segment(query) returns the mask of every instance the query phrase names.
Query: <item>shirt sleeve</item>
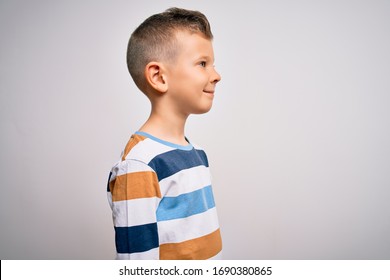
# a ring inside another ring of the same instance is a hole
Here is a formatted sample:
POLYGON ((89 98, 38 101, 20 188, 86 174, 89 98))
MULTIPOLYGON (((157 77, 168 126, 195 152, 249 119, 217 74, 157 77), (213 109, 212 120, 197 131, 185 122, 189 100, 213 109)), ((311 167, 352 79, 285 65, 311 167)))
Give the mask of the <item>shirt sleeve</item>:
POLYGON ((159 259, 159 240, 157 224, 156 211, 158 205, 161 199, 161 194, 157 176, 155 172, 147 164, 133 160, 126 160, 118 163, 111 170, 107 188, 107 194, 112 213, 115 232, 115 242, 117 254, 117 259, 159 259))

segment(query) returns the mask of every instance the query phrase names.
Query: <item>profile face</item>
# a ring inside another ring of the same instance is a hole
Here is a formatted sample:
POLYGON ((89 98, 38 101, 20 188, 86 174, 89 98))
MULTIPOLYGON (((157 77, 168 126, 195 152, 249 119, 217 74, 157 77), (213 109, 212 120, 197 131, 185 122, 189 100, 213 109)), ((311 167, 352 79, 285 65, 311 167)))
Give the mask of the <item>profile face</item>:
POLYGON ((214 67, 214 55, 212 42, 201 35, 196 33, 192 33, 185 31, 179 31, 177 34, 178 45, 179 45, 176 59, 172 64, 168 66, 168 80, 169 78, 168 88, 169 94, 175 104, 175 110, 185 115, 206 113, 211 109, 214 97, 216 85, 222 78, 216 71, 214 67))

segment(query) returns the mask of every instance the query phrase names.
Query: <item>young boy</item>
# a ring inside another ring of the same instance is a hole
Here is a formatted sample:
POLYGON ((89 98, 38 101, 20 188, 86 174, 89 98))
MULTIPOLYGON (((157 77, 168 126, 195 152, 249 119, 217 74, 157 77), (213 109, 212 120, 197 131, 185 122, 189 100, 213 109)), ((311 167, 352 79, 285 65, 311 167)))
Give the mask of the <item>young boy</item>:
POLYGON ((129 71, 135 83, 151 102, 151 115, 139 130, 133 134, 123 152, 121 160, 112 168, 107 189, 114 222, 117 259, 220 259, 222 247, 218 220, 211 185, 208 160, 204 151, 190 142, 184 135, 185 123, 189 115, 205 113, 211 109, 216 85, 221 78, 214 68, 214 57, 212 43, 213 36, 207 19, 201 12, 172 8, 162 13, 154 15, 145 20, 132 34, 128 44, 127 61, 129 71))

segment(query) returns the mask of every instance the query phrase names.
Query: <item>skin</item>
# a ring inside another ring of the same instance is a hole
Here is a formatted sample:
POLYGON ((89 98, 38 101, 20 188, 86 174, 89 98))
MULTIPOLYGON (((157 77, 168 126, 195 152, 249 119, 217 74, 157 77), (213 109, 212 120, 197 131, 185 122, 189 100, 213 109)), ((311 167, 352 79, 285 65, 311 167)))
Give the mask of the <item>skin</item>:
POLYGON ((186 31, 178 31, 176 35, 179 43, 179 48, 177 52, 177 56, 173 62, 150 62, 145 68, 145 75, 147 82, 147 95, 151 101, 152 107, 150 116, 143 126, 139 130, 149 133, 161 139, 181 145, 188 145, 185 139, 185 124, 187 119, 190 114, 200 114, 208 112, 211 108, 213 102, 216 84, 221 80, 221 76, 217 72, 214 67, 214 55, 212 42, 200 34, 196 33, 190 33, 186 31))

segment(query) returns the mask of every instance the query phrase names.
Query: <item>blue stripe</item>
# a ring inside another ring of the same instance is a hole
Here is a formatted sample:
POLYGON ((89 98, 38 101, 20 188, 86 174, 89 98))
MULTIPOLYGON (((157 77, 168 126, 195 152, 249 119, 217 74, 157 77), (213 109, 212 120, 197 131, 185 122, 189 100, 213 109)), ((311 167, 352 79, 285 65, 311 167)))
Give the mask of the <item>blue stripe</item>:
POLYGON ((187 217, 204 212, 211 208, 215 207, 215 204, 211 186, 206 186, 206 187, 192 192, 180 195, 176 197, 164 197, 161 201, 158 207, 157 212, 157 221, 162 221, 183 218, 187 217))
POLYGON ((151 224, 129 227, 115 227, 115 234, 116 248, 118 253, 133 253, 144 252, 159 246, 157 226, 157 223, 151 223, 151 224))
MULTIPOLYGON (((138 131, 134 133, 136 134, 147 137, 151 139, 164 145, 178 149, 185 150, 190 150, 193 148, 192 144, 189 143, 188 145, 180 145, 170 142, 160 139, 148 133, 140 131, 138 131)), ((188 142, 189 142, 187 138, 184 139, 188 142)))
POLYGON ((152 159, 148 164, 152 169, 156 171, 157 175, 159 181, 172 175, 182 170, 203 165, 207 167, 209 166, 206 154, 203 150, 193 149, 189 151, 179 150, 173 150, 159 155, 152 159))
POLYGON ((107 185, 107 192, 111 192, 110 191, 109 185, 112 174, 112 172, 110 172, 109 175, 107 185))

